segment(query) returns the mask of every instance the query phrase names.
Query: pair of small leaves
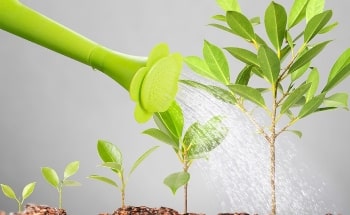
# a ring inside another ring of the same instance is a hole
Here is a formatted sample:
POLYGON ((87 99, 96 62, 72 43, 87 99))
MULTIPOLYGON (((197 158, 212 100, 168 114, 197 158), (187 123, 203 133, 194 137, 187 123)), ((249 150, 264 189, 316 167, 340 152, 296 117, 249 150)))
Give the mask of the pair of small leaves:
POLYGON ((78 161, 73 161, 66 166, 64 172, 64 176, 62 180, 61 181, 57 173, 53 168, 47 167, 42 167, 41 170, 42 175, 47 182, 52 186, 58 190, 62 188, 62 186, 80 186, 80 183, 74 180, 68 180, 68 178, 75 174, 76 174, 79 169, 80 162, 78 161))
POLYGON ((36 182, 34 182, 27 184, 23 189, 21 198, 17 197, 14 191, 9 185, 1 184, 0 184, 3 194, 7 197, 11 199, 13 199, 17 201, 19 205, 19 212, 23 209, 21 208, 24 201, 26 199, 32 194, 35 188, 36 182))
POLYGON ((325 2, 324 0, 295 0, 291 8, 288 19, 288 29, 290 29, 296 25, 305 18, 307 22, 316 15, 322 13, 324 8, 325 2))
POLYGON ((155 112, 162 112, 168 109, 175 97, 178 89, 178 81, 182 67, 182 57, 179 53, 170 54, 168 46, 162 43, 154 47, 149 56, 146 66, 138 70, 131 81, 129 92, 132 100, 136 101, 136 106, 134 114, 135 118, 138 122, 147 122, 155 112))
POLYGON ((207 41, 204 41, 203 48, 203 54, 204 60, 196 56, 190 56, 185 58, 186 64, 194 71, 203 76, 217 81, 221 83, 226 84, 230 83, 230 79, 229 68, 228 63, 224 54, 220 48, 214 45, 207 41))
MULTIPOLYGON (((122 154, 119 148, 115 145, 107 141, 103 140, 99 140, 97 145, 98 153, 100 157, 103 162, 100 166, 111 169, 113 172, 117 173, 118 177, 122 180, 120 186, 113 180, 107 177, 102 176, 98 175, 90 175, 89 178, 97 180, 106 183, 115 187, 119 189, 121 186, 121 190, 125 190, 126 182, 124 176, 124 169, 123 165, 122 154)), ((128 176, 130 176, 145 159, 159 147, 155 146, 145 152, 135 161, 130 170, 128 176)))

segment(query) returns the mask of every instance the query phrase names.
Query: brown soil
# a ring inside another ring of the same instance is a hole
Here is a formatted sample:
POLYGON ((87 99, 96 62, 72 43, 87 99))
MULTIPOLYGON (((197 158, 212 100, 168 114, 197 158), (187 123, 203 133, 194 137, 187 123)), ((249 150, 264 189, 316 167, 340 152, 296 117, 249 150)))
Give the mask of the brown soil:
MULTIPOLYGON (((67 215, 66 211, 63 209, 59 209, 45 205, 39 205, 31 204, 27 204, 24 211, 19 213, 11 213, 8 215, 67 215)), ((1 211, 0 210, 0 215, 6 215, 6 213, 1 211)))
MULTIPOLYGON (((173 209, 165 207, 156 208, 152 208, 144 206, 138 206, 140 207, 132 206, 128 206, 124 208, 120 208, 113 212, 112 214, 104 213, 98 214, 101 215, 184 215, 173 209)), ((203 215, 205 214, 193 213, 188 213, 185 215, 203 215)))

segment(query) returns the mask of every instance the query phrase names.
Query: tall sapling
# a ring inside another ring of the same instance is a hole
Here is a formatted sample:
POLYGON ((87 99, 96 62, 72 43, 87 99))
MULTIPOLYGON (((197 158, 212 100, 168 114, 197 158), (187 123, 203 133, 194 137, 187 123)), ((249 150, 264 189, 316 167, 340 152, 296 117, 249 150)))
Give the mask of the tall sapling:
POLYGON ((329 44, 329 40, 320 42, 314 39, 319 35, 331 31, 338 23, 329 23, 332 16, 332 10, 324 10, 324 0, 315 1, 295 0, 288 15, 283 6, 272 1, 265 10, 264 19, 264 24, 267 40, 260 36, 255 30, 255 24, 260 23, 260 18, 250 19, 243 14, 237 1, 227 0, 219 0, 219 5, 224 9, 225 14, 212 17, 218 22, 210 25, 239 37, 249 44, 251 48, 233 47, 226 47, 225 50, 244 65, 243 69, 237 74, 236 80, 230 80, 230 73, 227 60, 222 49, 207 41, 204 42, 203 53, 204 59, 196 56, 186 57, 185 61, 191 69, 201 75, 221 83, 221 87, 207 85, 191 80, 182 81, 187 84, 204 90, 221 100, 237 107, 244 112, 268 144, 270 156, 271 215, 275 215, 277 211, 276 188, 276 143, 279 136, 287 131, 301 136, 301 131, 289 130, 295 123, 309 115, 322 111, 340 108, 348 109, 348 93, 332 93, 330 91, 350 75, 350 49, 346 50, 336 61, 330 71, 325 86, 319 89, 321 74, 311 61, 329 44), (262 109, 270 119, 267 124, 259 122, 254 112, 257 108, 262 109), (260 79, 259 82, 252 82, 253 78, 260 79), (307 25, 299 25, 304 20, 307 25), (251 109, 251 104, 257 105, 251 109), (263 82, 263 86, 257 85, 263 82))

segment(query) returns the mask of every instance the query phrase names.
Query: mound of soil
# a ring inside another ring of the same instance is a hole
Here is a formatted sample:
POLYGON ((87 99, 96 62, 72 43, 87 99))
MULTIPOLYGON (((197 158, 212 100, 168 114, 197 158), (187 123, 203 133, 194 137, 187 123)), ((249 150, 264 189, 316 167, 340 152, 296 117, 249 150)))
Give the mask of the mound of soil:
MULTIPOLYGON (((175 210, 167 207, 153 208, 148 207, 144 206, 128 206, 124 208, 119 208, 111 214, 105 213, 98 214, 101 215, 182 215, 182 214, 175 210)), ((205 214, 192 213, 188 213, 185 215, 203 215, 205 214)))
MULTIPOLYGON (((24 211, 20 213, 10 213, 10 215, 67 215, 66 211, 64 209, 60 209, 52 207, 45 205, 39 205, 31 204, 27 204, 24 211)), ((6 213, 1 211, 0 210, 0 215, 6 215, 6 213)))

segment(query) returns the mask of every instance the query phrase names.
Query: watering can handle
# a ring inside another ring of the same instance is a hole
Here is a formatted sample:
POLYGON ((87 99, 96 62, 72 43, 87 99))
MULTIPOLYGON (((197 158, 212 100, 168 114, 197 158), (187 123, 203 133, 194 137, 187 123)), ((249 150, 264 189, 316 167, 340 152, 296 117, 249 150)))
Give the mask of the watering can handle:
POLYGON ((17 0, 0 0, 0 28, 8 32, 38 44, 59 53, 92 67, 105 73, 126 89, 129 90, 130 83, 136 71, 145 65, 147 58, 128 55, 113 51, 98 44, 45 16, 22 4, 17 0))

